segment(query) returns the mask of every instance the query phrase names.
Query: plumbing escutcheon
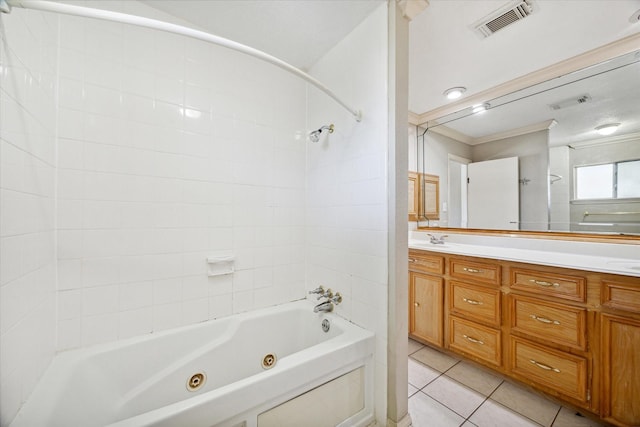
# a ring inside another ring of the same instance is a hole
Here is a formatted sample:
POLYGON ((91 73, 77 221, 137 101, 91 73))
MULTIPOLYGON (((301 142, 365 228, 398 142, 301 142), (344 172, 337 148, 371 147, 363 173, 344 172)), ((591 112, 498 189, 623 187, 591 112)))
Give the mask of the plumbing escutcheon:
POLYGON ((327 298, 329 299, 333 298, 333 293, 331 289, 329 288, 322 294, 317 297, 317 300, 319 300, 323 298, 327 298))
POLYGON ((332 301, 336 304, 340 304, 342 301, 342 297, 340 293, 338 291, 332 299, 332 301))

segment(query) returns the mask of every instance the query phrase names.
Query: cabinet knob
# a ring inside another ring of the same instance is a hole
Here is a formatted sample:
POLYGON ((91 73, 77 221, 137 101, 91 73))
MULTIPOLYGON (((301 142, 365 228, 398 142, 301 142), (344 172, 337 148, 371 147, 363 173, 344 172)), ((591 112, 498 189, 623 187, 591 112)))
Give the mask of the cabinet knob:
POLYGON ((417 307, 421 306, 420 305, 418 302, 414 302, 414 306, 417 307))

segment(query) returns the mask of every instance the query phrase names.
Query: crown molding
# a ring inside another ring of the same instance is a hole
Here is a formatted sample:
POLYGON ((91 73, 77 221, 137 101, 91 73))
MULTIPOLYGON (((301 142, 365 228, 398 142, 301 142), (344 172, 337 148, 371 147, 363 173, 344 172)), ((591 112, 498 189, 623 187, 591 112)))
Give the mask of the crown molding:
POLYGON ((444 136, 448 137, 462 143, 469 145, 474 145, 474 138, 471 137, 463 133, 442 125, 428 129, 432 132, 444 136))
POLYGON ((429 5, 429 0, 396 0, 397 3, 404 17, 411 21, 412 20, 426 9, 429 5))
POLYGON ((411 111, 409 111, 408 114, 408 120, 410 125, 416 125, 416 126, 420 124, 419 121, 420 118, 419 115, 411 111))
POLYGON ((471 146, 512 137, 524 135, 531 133, 549 129, 556 125, 557 121, 553 119, 510 130, 476 138, 470 136, 463 133, 447 127, 443 125, 432 127, 429 130, 435 133, 448 137, 457 141, 471 146))
POLYGON ((640 132, 621 135, 604 137, 571 144, 567 144, 568 147, 574 149, 582 149, 597 146, 614 144, 627 142, 632 141, 640 141, 640 132))
POLYGON ((470 96, 456 102, 419 114, 417 125, 423 125, 430 121, 444 116, 491 100, 546 81, 574 72, 637 50, 640 45, 640 32, 638 32, 602 46, 533 72, 470 96))
POLYGON ((488 142, 509 138, 528 134, 544 130, 548 130, 557 124, 555 118, 538 123, 510 130, 489 135, 477 138, 472 138, 473 140, 472 146, 488 142))

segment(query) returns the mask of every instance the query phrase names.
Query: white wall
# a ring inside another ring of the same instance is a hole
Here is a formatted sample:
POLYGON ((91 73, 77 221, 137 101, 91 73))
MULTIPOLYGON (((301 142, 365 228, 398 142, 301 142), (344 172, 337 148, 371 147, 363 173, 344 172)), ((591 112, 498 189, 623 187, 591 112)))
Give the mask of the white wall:
POLYGON ((387 86, 387 5, 383 4, 368 18, 328 53, 311 69, 311 73, 365 113, 360 124, 348 113, 314 88, 309 90, 308 123, 310 129, 333 123, 337 129, 331 135, 323 133, 320 142, 308 146, 307 164, 308 170, 306 226, 307 240, 307 286, 309 290, 321 284, 344 295, 344 302, 337 307, 337 312, 357 324, 375 332, 377 342, 375 384, 376 418, 380 421, 386 420, 386 381, 388 262, 387 227, 387 143, 388 139, 387 86))
POLYGON ((54 207, 55 186, 56 70, 57 20, 38 12, 15 11, 9 16, 0 13, 0 192, 0 425, 5 426, 12 420, 21 404, 28 396, 53 357, 55 349, 55 254, 54 207))
MULTIPOLYGON (((421 136, 425 130, 424 128, 418 128, 418 154, 417 165, 419 171, 439 176, 439 181, 440 219, 436 221, 429 221, 430 225, 446 227, 449 226, 449 214, 451 211, 451 207, 449 183, 449 154, 468 159, 472 159, 472 147, 448 137, 428 130, 424 137, 424 145, 421 136), (444 211, 443 206, 445 202, 448 206, 447 212, 444 211)), ((413 142, 410 138, 409 145, 409 154, 411 160, 412 152, 416 151, 415 147, 416 141, 414 136, 413 142)))

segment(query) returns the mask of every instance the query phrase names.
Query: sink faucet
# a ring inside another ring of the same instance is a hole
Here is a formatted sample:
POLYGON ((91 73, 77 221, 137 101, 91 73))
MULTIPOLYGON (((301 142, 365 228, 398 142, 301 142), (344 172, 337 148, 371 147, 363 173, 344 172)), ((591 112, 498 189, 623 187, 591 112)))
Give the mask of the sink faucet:
POLYGON ((437 237, 431 234, 427 234, 430 238, 430 243, 433 244, 443 244, 445 243, 444 238, 449 236, 447 235, 442 235, 439 237, 437 237))

